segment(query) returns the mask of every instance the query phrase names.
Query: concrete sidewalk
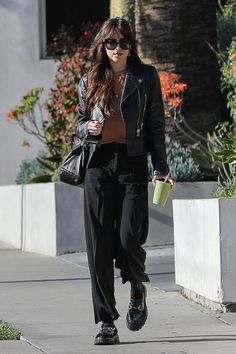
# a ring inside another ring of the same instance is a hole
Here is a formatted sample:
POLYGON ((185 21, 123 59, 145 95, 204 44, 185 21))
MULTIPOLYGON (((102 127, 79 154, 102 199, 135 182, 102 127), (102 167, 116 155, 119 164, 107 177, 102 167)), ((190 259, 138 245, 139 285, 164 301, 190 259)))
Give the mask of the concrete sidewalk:
POLYGON ((117 306, 121 316, 117 322, 121 344, 114 346, 94 346, 93 341, 100 327, 94 325, 90 289, 90 281, 86 258, 86 254, 73 254, 52 258, 0 247, 0 319, 7 321, 22 331, 24 340, 18 341, 0 341, 0 354, 38 354, 42 353, 53 354, 121 353, 170 354, 236 354, 236 314, 231 313, 225 314, 210 311, 183 298, 174 282, 174 269, 173 248, 152 249, 147 251, 147 271, 150 275, 151 285, 148 285, 148 300, 149 316, 146 326, 139 332, 131 332, 126 328, 125 319, 129 297, 129 285, 122 285, 119 277, 115 278, 117 306))

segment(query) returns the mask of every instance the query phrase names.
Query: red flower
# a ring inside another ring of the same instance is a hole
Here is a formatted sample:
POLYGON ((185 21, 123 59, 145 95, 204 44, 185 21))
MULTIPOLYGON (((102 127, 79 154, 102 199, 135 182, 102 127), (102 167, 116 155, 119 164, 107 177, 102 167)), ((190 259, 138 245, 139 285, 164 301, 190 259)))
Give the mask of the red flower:
POLYGON ((61 88, 61 92, 65 93, 67 91, 67 87, 66 86, 62 86, 61 88))
POLYGON ((89 29, 88 31, 84 31, 83 35, 86 37, 90 36, 91 35, 91 31, 89 29))

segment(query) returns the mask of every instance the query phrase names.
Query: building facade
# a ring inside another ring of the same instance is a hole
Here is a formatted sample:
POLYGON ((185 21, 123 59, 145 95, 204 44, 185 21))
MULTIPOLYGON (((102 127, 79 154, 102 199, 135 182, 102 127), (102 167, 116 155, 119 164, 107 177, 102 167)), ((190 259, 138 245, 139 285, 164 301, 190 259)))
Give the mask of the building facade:
POLYGON ((57 30, 61 25, 65 24, 67 26, 72 25, 79 27, 83 22, 92 21, 102 21, 109 17, 109 0, 100 0, 102 1, 88 0, 82 2, 75 0, 58 0, 57 2, 49 0, 0 0, 0 46, 1 50, 0 61, 0 167, 0 185, 14 183, 21 161, 26 158, 35 157, 42 144, 35 137, 25 134, 22 129, 15 124, 6 122, 6 114, 15 104, 19 103, 20 98, 30 89, 39 86, 44 86, 44 98, 42 95, 42 100, 46 98, 48 90, 52 86, 56 67, 54 61, 46 56, 46 48, 51 34, 57 30), (25 139, 30 143, 30 147, 21 147, 21 142, 25 139))
POLYGON ((35 156, 41 145, 34 137, 24 135, 23 131, 15 124, 6 122, 6 114, 20 99, 29 89, 38 86, 43 86, 46 92, 52 84, 56 67, 53 60, 41 59, 41 52, 42 30, 41 26, 42 16, 42 9, 38 1, 26 0, 0 0, 0 46, 1 50, 0 63, 0 167, 0 184, 10 184, 14 183, 22 159, 35 156), (21 143, 23 139, 27 139, 32 147, 21 147, 21 143))

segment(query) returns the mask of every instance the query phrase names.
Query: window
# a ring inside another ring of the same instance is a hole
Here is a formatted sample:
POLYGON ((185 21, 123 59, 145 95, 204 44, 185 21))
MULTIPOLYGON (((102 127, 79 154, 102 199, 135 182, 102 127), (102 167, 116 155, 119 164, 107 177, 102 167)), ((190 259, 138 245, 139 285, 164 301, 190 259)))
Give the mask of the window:
POLYGON ((40 29, 40 58, 47 58, 46 50, 48 43, 50 43, 53 34, 54 34, 63 26, 66 28, 70 28, 72 25, 75 34, 79 33, 80 30, 83 24, 90 21, 94 23, 98 21, 101 22, 109 18, 109 8, 110 0, 61 0, 56 1, 48 0, 39 0, 39 7, 40 19, 39 23, 40 29))

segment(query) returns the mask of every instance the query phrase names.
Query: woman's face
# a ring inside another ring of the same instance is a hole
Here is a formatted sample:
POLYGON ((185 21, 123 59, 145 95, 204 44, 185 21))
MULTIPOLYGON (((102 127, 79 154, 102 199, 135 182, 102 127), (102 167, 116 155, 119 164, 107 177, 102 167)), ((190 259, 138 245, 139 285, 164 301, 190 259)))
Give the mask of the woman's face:
POLYGON ((105 50, 110 62, 113 63, 126 64, 130 48, 130 44, 123 36, 119 31, 120 30, 115 30, 105 41, 105 50), (113 49, 107 49, 115 45, 114 43, 115 41, 114 40, 118 41, 123 40, 113 49))

